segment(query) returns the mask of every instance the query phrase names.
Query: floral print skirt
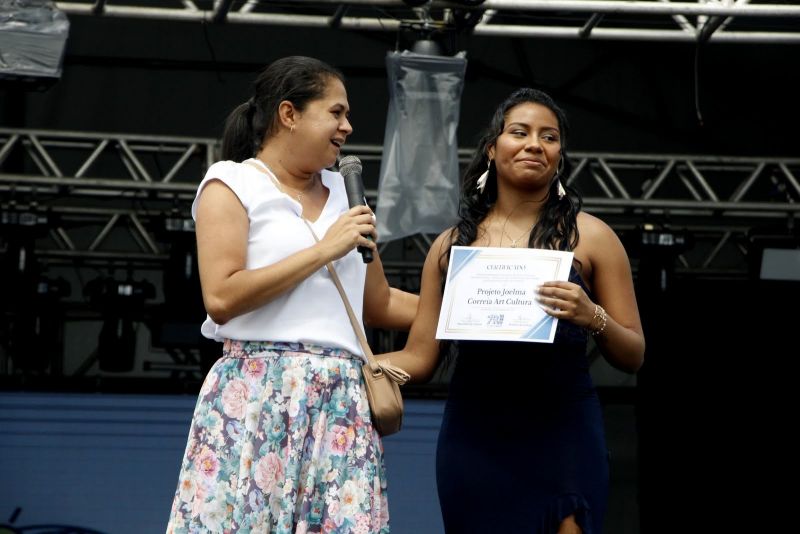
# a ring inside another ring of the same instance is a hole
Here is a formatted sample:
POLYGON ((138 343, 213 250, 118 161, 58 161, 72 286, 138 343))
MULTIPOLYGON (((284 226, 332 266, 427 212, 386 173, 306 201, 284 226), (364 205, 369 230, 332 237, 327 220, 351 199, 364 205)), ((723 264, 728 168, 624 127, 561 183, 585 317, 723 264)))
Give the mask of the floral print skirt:
POLYGON ((196 405, 167 530, 168 534, 211 533, 319 533, 364 534, 389 532, 386 482, 381 441, 371 422, 361 371, 362 359, 344 350, 292 343, 228 341, 224 345, 223 357, 214 364, 204 382, 196 405))

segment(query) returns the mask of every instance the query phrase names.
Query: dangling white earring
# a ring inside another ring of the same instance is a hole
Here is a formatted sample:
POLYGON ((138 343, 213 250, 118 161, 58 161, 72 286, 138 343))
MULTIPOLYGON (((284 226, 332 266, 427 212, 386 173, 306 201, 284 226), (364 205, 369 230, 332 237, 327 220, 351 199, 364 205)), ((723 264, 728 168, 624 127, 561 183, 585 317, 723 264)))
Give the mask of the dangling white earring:
POLYGON ((559 200, 564 199, 562 198, 566 195, 566 191, 561 182, 560 179, 557 179, 557 192, 559 200))
POLYGON ((487 182, 492 160, 490 159, 487 166, 487 170, 479 176, 476 182, 477 189, 480 194, 482 194, 485 188, 487 182))
POLYGON ((559 160, 555 177, 557 181, 557 191, 558 199, 561 200, 566 195, 566 191, 562 184, 562 183, 559 177, 563 172, 564 168, 564 160, 562 155, 559 160))

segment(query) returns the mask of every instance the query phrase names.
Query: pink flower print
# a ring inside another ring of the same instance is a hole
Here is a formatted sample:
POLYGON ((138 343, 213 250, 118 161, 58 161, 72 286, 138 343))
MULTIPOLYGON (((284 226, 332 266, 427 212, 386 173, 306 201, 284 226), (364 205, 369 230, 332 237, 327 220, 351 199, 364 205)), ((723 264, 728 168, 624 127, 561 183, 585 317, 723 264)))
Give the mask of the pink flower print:
POLYGON ((197 453, 198 442, 195 438, 194 434, 190 434, 187 444, 187 458, 193 458, 197 453))
POLYGON ((283 476, 283 468, 277 454, 273 453, 269 454, 261 458, 256 465, 255 480, 257 486, 266 493, 271 493, 276 484, 283 476))
POLYGON ((179 493, 180 497, 183 502, 190 502, 195 492, 195 483, 192 477, 187 472, 185 477, 180 480, 179 485, 179 493))
POLYGON ((259 358, 255 358, 253 359, 249 359, 245 361, 244 369, 244 373, 246 377, 252 380, 258 380, 264 376, 266 369, 266 365, 263 359, 259 358))
POLYGON ((358 379, 361 373, 360 373, 358 368, 356 367, 350 367, 346 372, 346 376, 352 379, 358 379))
POLYGON ((228 417, 236 419, 242 419, 246 412, 247 402, 249 394, 249 389, 246 383, 240 379, 231 379, 225 386, 222 393, 222 403, 224 412, 228 417))
POLYGON ((215 453, 211 450, 205 447, 201 451, 196 460, 196 464, 198 471, 207 477, 211 478, 215 477, 219 470, 219 461, 215 453))
POLYGON ((381 509, 380 502, 381 504, 380 493, 380 485, 379 481, 377 477, 375 477, 373 485, 373 493, 370 497, 370 508, 371 520, 372 524, 376 525, 380 525, 381 517, 381 509))
POLYGON ((200 520, 206 532, 222 532, 222 526, 227 516, 227 506, 225 502, 215 498, 204 504, 204 505, 200 513, 200 520))
POLYGON ((335 517, 339 515, 340 509, 340 504, 338 500, 333 500, 335 501, 330 502, 328 506, 328 512, 330 516, 335 518, 335 517))
POLYGON ((322 412, 317 420, 313 426, 313 434, 315 442, 321 442, 327 427, 327 416, 326 412, 322 412))
POLYGON ((356 534, 369 534, 370 530, 370 515, 363 513, 356 513, 356 525, 353 531, 356 534))
POLYGON ((209 373, 206 377, 201 388, 200 396, 205 396, 215 390, 218 382, 219 375, 215 373, 209 373))
POLYGON ((251 470, 253 459, 253 447, 252 443, 245 443, 245 445, 243 446, 240 458, 240 473, 244 473, 246 477, 247 475, 251 470))
POLYGON ((387 499, 385 494, 381 492, 379 501, 380 503, 380 523, 378 524, 384 525, 388 524, 389 520, 389 509, 387 499))
POLYGON ((202 511, 204 507, 205 500, 207 496, 207 490, 203 484, 196 484, 195 489, 195 494, 192 500, 191 505, 191 513, 192 517, 198 517, 202 511))
POLYGON ((352 444, 355 436, 355 433, 352 427, 346 427, 339 425, 334 425, 331 430, 331 436, 330 447, 336 454, 344 454, 352 444))
POLYGON ((340 489, 338 493, 342 514, 348 517, 353 517, 360 511, 362 502, 365 497, 365 493, 363 489, 359 487, 358 483, 352 480, 347 480, 340 489))
POLYGON ((308 386, 306 390, 307 400, 307 406, 311 407, 316 405, 320 398, 319 392, 312 386, 308 386))
POLYGON ((301 366, 287 368, 282 375, 282 393, 284 396, 293 398, 304 390, 305 382, 305 369, 301 366))

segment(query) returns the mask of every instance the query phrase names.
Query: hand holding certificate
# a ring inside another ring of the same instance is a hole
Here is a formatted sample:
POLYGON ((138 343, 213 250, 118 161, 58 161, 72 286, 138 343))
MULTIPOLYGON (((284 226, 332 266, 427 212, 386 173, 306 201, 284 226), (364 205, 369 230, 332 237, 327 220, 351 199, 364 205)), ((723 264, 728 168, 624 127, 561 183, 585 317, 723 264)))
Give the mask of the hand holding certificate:
POLYGON ((489 340, 539 342, 552 343, 558 320, 544 312, 535 299, 537 287, 544 282, 554 280, 568 280, 573 257, 573 252, 524 248, 454 247, 451 250, 445 290, 437 330, 437 339, 489 340))

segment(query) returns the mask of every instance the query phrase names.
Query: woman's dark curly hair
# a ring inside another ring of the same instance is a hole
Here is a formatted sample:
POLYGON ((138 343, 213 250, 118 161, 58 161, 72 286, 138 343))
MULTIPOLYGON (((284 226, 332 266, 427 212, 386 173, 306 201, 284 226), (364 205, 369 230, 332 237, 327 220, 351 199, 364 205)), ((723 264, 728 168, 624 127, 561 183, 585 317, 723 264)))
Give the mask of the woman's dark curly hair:
MULTIPOLYGON (((496 144, 497 139, 504 130, 506 117, 511 109, 523 103, 536 103, 545 106, 556 115, 560 132, 561 156, 560 170, 553 178, 538 219, 530 233, 528 247, 570 251, 576 247, 578 242, 577 215, 583 203, 577 191, 565 184, 572 168, 566 153, 568 123, 565 113, 547 93, 531 88, 522 88, 513 92, 496 110, 488 128, 481 137, 472 160, 464 172, 461 183, 461 196, 459 206, 459 219, 449 237, 449 243, 442 252, 440 264, 447 268, 451 245, 468 246, 476 241, 480 224, 486 217, 497 198, 497 177, 494 162, 489 167, 489 176, 483 192, 477 191, 477 179, 489 166, 488 149, 496 144), (558 198, 557 175, 568 193, 562 199, 558 198)), ((457 342, 439 341, 439 350, 446 369, 454 360, 457 342)), ((442 276, 442 292, 447 278, 445 271, 442 276)))
MULTIPOLYGON (((459 219, 450 240, 450 245, 470 246, 478 237, 478 229, 497 199, 497 177, 494 162, 489 167, 489 175, 484 191, 478 192, 476 183, 478 178, 489 166, 488 149, 494 145, 504 128, 507 115, 512 108, 524 103, 534 103, 544 105, 556 115, 560 132, 561 152, 561 169, 558 174, 567 192, 561 200, 557 196, 557 179, 553 179, 539 218, 530 233, 528 247, 569 251, 574 249, 578 242, 577 215, 581 208, 582 202, 578 192, 565 184, 571 168, 566 151, 568 124, 565 113, 547 93, 531 88, 522 88, 513 92, 496 110, 488 128, 482 136, 472 160, 464 172, 461 183, 461 195, 459 207, 459 219)), ((442 253, 445 260, 449 254, 449 247, 442 253)))

